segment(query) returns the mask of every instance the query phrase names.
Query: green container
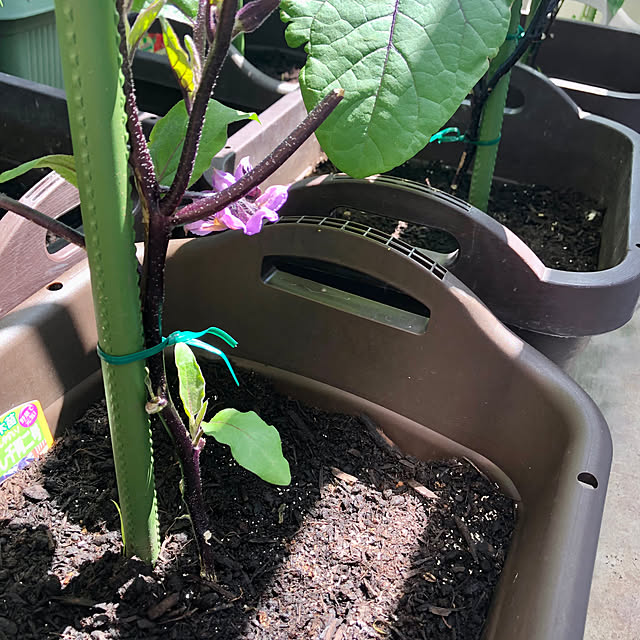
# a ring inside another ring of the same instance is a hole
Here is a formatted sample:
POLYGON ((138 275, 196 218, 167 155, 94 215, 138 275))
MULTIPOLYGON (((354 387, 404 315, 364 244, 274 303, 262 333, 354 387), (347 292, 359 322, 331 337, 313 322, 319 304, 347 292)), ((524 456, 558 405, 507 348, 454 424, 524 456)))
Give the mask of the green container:
POLYGON ((63 79, 55 23, 54 0, 3 0, 0 9, 0 71, 59 88, 63 88, 63 79))

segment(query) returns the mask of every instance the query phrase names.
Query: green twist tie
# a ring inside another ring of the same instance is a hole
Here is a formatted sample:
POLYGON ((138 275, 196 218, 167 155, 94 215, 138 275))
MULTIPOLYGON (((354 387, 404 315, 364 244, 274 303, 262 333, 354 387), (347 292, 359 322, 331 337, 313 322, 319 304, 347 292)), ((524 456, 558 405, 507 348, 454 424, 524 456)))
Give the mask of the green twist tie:
POLYGON ((458 127, 448 127, 438 132, 431 136, 429 142, 443 143, 454 142, 460 142, 465 140, 465 135, 461 133, 458 127))
POLYGON ((507 34, 506 39, 507 40, 518 40, 525 36, 525 29, 520 25, 518 25, 517 33, 513 34, 507 34))
POLYGON ((429 142, 443 143, 458 142, 464 142, 478 146, 491 146, 497 144, 501 138, 500 136, 492 140, 485 141, 469 139, 466 135, 461 133, 458 127, 448 127, 431 136, 429 142))
POLYGON ((207 334, 214 335, 220 338, 233 348, 237 347, 237 341, 224 331, 215 327, 210 327, 200 332, 186 331, 176 331, 172 333, 167 337, 163 337, 161 342, 153 347, 130 354, 118 356, 109 354, 103 351, 99 345, 97 347, 97 352, 100 358, 106 362, 113 365, 125 365, 139 360, 143 360, 159 353, 165 349, 178 343, 184 343, 204 350, 219 356, 224 361, 236 383, 239 386, 238 380, 232 366, 227 357, 221 350, 198 339, 207 334))

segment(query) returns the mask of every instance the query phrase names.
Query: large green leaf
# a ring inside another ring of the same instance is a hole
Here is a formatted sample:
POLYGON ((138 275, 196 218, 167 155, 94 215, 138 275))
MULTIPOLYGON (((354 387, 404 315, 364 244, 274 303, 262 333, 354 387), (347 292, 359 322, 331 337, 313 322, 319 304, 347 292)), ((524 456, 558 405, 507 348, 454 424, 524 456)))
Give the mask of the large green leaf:
POLYGON ((202 424, 204 433, 215 438, 220 443, 229 445, 234 459, 242 466, 251 471, 267 482, 279 485, 288 485, 291 480, 289 464, 283 455, 280 437, 276 428, 266 423, 253 411, 244 413, 230 408, 218 412, 211 421, 202 424))
MULTIPOLYGON (((150 151, 160 183, 164 185, 170 185, 176 172, 188 124, 188 117, 184 101, 180 101, 161 119, 155 125, 150 136, 150 151)), ((252 119, 257 120, 257 115, 247 113, 229 108, 214 100, 210 100, 207 110, 201 138, 193 172, 189 184, 194 183, 210 165, 212 159, 223 147, 227 139, 227 127, 230 123, 246 119, 252 119)))
POLYGON ((297 46, 307 39, 308 60, 299 78, 306 107, 311 109, 332 89, 342 87, 345 91, 345 98, 317 132, 319 142, 332 161, 342 170, 356 177, 362 177, 391 169, 411 157, 427 144, 431 136, 447 121, 488 67, 488 60, 495 56, 507 33, 511 0, 327 0, 282 0, 282 19, 290 22, 287 32, 289 43, 297 46))
POLYGON ((193 353, 189 346, 184 343, 175 344, 174 357, 178 374, 179 384, 179 391, 185 412, 189 419, 190 431, 192 436, 194 436, 198 426, 197 419, 200 415, 204 404, 205 390, 205 382, 201 370, 193 353))
POLYGON ((57 172, 63 178, 73 185, 77 187, 77 178, 74 157, 70 155, 55 154, 46 156, 24 163, 13 169, 0 173, 0 184, 13 179, 33 169, 44 168, 49 168, 57 172))

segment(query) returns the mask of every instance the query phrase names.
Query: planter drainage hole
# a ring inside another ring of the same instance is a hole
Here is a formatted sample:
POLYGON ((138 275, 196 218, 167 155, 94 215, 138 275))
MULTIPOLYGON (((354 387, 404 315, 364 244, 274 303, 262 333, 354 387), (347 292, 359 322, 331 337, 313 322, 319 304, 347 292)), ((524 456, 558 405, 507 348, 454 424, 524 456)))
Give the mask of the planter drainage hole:
POLYGON ((46 287, 50 291, 57 291, 63 288, 63 284, 59 282, 53 282, 46 287))
POLYGON ((587 485, 595 489, 598 487, 598 482, 595 476, 588 472, 582 472, 577 475, 577 480, 582 483, 587 485))

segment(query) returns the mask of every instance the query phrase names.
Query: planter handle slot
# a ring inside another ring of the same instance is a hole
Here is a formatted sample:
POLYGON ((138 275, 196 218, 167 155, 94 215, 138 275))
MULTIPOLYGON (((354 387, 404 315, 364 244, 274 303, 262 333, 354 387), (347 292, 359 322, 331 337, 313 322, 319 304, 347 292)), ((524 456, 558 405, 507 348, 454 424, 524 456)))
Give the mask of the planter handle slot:
MULTIPOLYGON (((85 257, 84 251, 74 245, 61 246, 57 243, 47 247, 47 231, 29 221, 14 214, 6 214, 0 221, 0 272, 4 274, 2 290, 0 288, 0 317, 9 312, 36 291, 44 287, 85 257)), ((50 172, 23 196, 20 201, 54 218, 58 218, 78 207, 80 203, 77 189, 54 172, 50 172)))
POLYGON ((272 287, 345 312, 402 330, 417 334, 425 333, 430 316, 430 311, 426 306, 404 292, 378 279, 347 267, 326 261, 290 256, 266 256, 262 263, 262 278, 264 283, 272 287))

